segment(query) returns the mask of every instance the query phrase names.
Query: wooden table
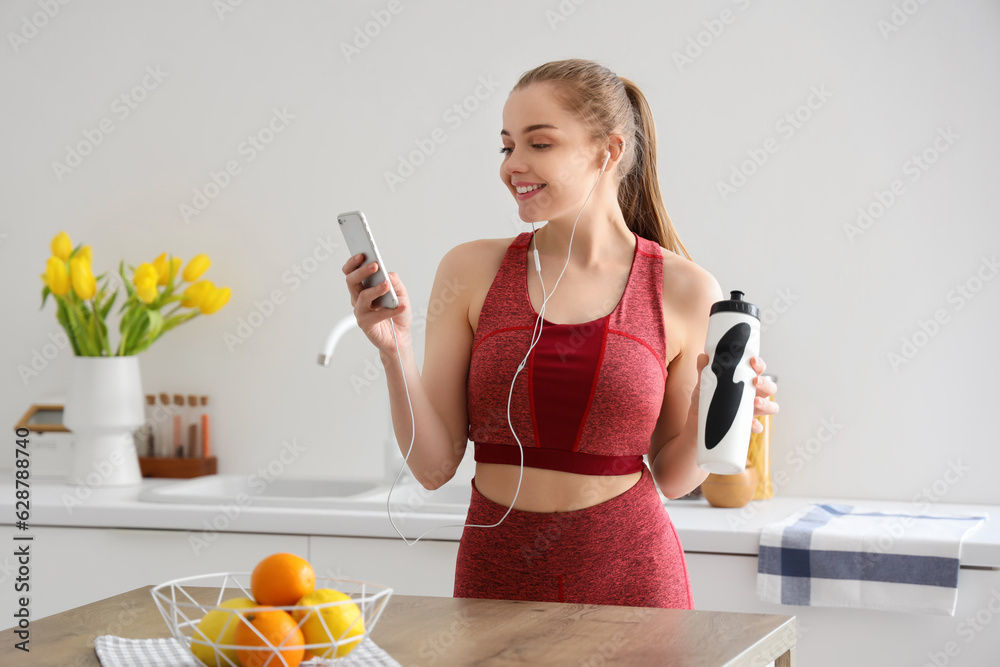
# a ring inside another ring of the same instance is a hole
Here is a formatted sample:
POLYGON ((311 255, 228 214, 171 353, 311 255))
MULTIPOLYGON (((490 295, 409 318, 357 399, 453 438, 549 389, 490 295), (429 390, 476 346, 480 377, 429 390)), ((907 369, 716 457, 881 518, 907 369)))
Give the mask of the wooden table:
MULTIPOLYGON (((776 667, 794 666, 796 628, 794 616, 705 611, 393 595, 372 634, 372 639, 405 667, 420 665, 450 667, 462 665, 598 665, 711 667, 722 666, 766 667, 773 659, 776 667)), ((93 643, 95 637, 107 633, 129 638, 170 637, 169 631, 152 598, 149 585, 35 621, 30 624, 29 654, 14 648, 13 628, 1 632, 0 663, 6 667, 54 665, 100 666, 93 643)))

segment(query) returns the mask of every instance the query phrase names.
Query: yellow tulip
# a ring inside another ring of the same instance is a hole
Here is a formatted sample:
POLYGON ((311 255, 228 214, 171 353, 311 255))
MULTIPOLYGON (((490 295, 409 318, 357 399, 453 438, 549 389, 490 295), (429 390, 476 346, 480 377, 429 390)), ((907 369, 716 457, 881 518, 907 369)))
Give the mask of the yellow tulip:
POLYGON ((163 253, 154 261, 153 265, 158 274, 158 285, 162 286, 167 285, 170 279, 176 276, 182 261, 180 258, 170 258, 168 262, 167 253, 163 253))
POLYGON ((74 291, 78 297, 84 300, 88 300, 93 297, 96 290, 96 281, 93 275, 89 261, 85 257, 75 256, 70 261, 70 273, 71 283, 74 291))
POLYGON ((182 296, 181 305, 188 308, 200 308, 206 296, 210 294, 215 288, 212 282, 205 280, 193 284, 186 288, 182 296))
POLYGON ((72 244, 68 235, 64 231, 60 231, 53 239, 51 243, 51 249, 53 256, 64 261, 68 260, 72 251, 72 244))
POLYGON ((161 275, 165 273, 167 266, 167 255, 165 252, 160 255, 154 260, 153 265, 159 275, 161 275))
POLYGON ((199 308, 202 314, 208 315, 216 312, 222 308, 229 300, 231 296, 231 291, 229 287, 223 288, 216 288, 210 291, 203 299, 199 308))
POLYGON ((147 283, 152 282, 155 286, 158 281, 158 272, 154 266, 149 263, 141 263, 135 270, 133 277, 133 284, 138 287, 142 283, 147 283))
POLYGON ((157 296, 158 273, 152 264, 148 263, 142 263, 136 269, 133 276, 133 282, 136 287, 139 299, 144 303, 151 303, 157 296))
POLYGON ((183 273, 183 280, 193 283, 201 277, 211 264, 210 258, 205 254, 199 254, 190 260, 183 273))
POLYGON ((92 264, 92 251, 91 246, 87 245, 83 245, 77 252, 75 256, 85 259, 88 264, 92 264))
POLYGON ((47 261, 46 268, 46 272, 44 276, 45 282, 53 294, 60 296, 64 296, 69 292, 70 286, 69 276, 65 262, 57 256, 50 256, 47 261))
POLYGON ((155 300, 158 295, 157 286, 154 282, 143 282, 135 288, 140 301, 147 304, 155 300))

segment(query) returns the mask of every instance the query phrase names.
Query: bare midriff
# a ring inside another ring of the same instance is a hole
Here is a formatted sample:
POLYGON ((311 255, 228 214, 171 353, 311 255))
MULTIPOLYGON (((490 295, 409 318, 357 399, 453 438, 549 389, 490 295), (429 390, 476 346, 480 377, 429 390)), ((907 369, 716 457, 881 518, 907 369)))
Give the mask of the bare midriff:
POLYGON ((523 511, 540 512, 566 512, 594 506, 622 494, 636 484, 641 477, 642 471, 624 475, 585 475, 555 470, 525 467, 518 491, 519 466, 477 462, 475 476, 476 489, 486 498, 499 504, 510 507, 516 491, 517 496, 512 508, 523 511))

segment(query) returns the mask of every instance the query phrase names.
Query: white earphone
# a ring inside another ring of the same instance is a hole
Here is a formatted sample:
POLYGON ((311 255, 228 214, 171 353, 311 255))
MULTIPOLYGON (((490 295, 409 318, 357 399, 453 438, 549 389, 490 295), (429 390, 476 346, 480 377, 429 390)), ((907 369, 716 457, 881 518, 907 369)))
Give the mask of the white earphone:
POLYGON ((603 162, 601 170, 601 174, 603 174, 606 168, 608 162, 611 156, 610 150, 605 152, 605 157, 603 162))

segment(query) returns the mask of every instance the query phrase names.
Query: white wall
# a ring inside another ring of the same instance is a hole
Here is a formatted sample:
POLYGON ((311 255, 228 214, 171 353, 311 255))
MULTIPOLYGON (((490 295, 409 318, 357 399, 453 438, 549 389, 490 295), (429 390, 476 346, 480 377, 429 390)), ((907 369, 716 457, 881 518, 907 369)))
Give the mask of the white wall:
MULTIPOLYGON (((11 425, 31 402, 66 388, 72 352, 63 350, 36 375, 21 377, 57 330, 52 305, 37 311, 48 240, 60 229, 93 246, 96 269, 151 260, 161 252, 212 255, 211 279, 232 287, 235 296, 223 312, 171 332, 142 357, 146 389, 206 393, 214 398, 216 442, 222 472, 250 472, 274 459, 287 438, 306 448, 284 475, 380 476, 386 411, 383 378, 356 392, 350 380, 380 367, 375 350, 358 330, 344 338, 330 369, 314 362, 328 328, 351 310, 340 267, 348 257, 333 219, 340 210, 365 209, 389 268, 398 272, 424 316, 436 266, 447 249, 472 238, 512 236, 525 229, 497 176, 501 106, 520 73, 548 60, 579 56, 598 60, 644 88, 658 121, 660 175, 666 206, 695 261, 765 310, 761 355, 779 379, 774 468, 789 477, 776 493, 910 500, 925 487, 946 501, 1000 503, 995 477, 1000 458, 995 422, 999 280, 976 280, 985 258, 995 258, 1000 242, 996 196, 1000 67, 1000 4, 986 0, 953 3, 845 2, 405 2, 391 15, 387 3, 245 2, 220 15, 222 1, 68 3, 47 19, 39 1, 17 0, 0 4, 0 68, 2 159, 0 170, 0 278, 6 315, 1 322, 0 423, 11 425), (200 214, 186 222, 178 209, 232 159, 242 170, 200 214), (384 175, 438 127, 446 138, 411 176, 391 191, 384 175), (59 179, 52 166, 107 117, 115 127, 79 166, 59 179), (736 192, 723 199, 717 184, 764 145, 777 149, 736 192), (897 179, 902 188, 884 214, 852 241, 844 230, 897 179), (275 108, 295 116, 252 162, 238 147, 269 124, 275 108), (276 291, 283 300, 239 346, 227 345, 225 337, 276 291), (938 312, 947 319, 911 359, 894 368, 888 360, 938 312), (125 119, 114 101, 141 83, 148 66, 165 77, 125 119), (341 48, 374 21, 372 11, 392 19, 349 61, 341 48), (496 87, 461 124, 447 111, 475 92, 483 79, 496 87), (937 161, 917 173, 907 163, 924 151, 937 161), (687 65, 675 59, 699 40, 705 45, 687 65), (781 119, 797 112, 809 117, 792 133, 781 119), (979 290, 969 302, 954 299, 961 282, 979 290), (291 271, 304 264, 314 272, 297 281, 291 271), (895 15, 900 29, 883 35, 895 15), (838 425, 830 438, 823 420, 838 425)), ((417 357, 423 362, 423 330, 417 322, 417 357)))

